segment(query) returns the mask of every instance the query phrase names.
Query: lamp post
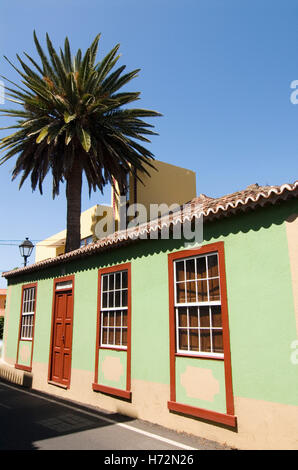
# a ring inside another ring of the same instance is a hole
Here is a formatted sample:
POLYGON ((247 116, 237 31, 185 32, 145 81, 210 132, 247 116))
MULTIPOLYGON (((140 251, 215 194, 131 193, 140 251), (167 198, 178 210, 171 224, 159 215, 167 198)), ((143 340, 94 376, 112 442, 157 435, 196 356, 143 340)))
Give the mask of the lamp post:
POLYGON ((28 265, 27 264, 27 259, 31 254, 34 247, 34 246, 31 241, 27 238, 26 238, 19 247, 21 255, 24 259, 24 266, 28 265))

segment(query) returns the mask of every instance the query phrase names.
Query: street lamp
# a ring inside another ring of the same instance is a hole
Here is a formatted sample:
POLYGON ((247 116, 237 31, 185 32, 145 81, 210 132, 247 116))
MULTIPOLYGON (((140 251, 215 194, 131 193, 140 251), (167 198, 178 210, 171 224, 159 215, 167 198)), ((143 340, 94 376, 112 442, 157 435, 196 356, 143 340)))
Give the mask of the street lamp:
POLYGON ((27 259, 31 254, 34 247, 34 246, 31 241, 27 238, 26 238, 19 247, 21 255, 24 259, 24 266, 28 265, 27 264, 27 259))

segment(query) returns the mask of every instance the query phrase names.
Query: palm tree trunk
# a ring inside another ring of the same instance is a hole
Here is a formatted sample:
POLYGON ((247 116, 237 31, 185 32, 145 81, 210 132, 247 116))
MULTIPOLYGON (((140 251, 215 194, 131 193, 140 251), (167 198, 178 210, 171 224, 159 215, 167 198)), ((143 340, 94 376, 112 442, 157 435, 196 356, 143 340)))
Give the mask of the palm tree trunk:
POLYGON ((67 179, 66 189, 67 207, 67 232, 65 249, 65 253, 72 251, 80 247, 81 235, 80 227, 81 205, 82 176, 82 170, 78 157, 74 162, 72 169, 67 179))

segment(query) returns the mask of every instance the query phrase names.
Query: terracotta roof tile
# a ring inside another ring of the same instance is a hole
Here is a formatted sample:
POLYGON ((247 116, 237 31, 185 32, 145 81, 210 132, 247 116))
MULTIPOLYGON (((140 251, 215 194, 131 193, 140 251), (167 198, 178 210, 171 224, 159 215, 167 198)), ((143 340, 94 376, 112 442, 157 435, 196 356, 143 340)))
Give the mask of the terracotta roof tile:
POLYGON ((2 276, 7 278, 52 266, 78 258, 83 257, 108 249, 119 247, 137 240, 145 233, 149 234, 152 231, 161 230, 162 227, 167 227, 203 216, 205 222, 223 217, 231 216, 239 212, 258 208, 270 204, 274 204, 279 201, 298 197, 298 181, 292 184, 285 184, 281 186, 260 186, 256 184, 249 185, 246 189, 229 194, 219 198, 212 198, 202 194, 182 206, 175 213, 161 217, 148 223, 143 224, 138 227, 122 231, 116 232, 111 235, 96 242, 63 255, 38 262, 28 266, 11 271, 2 273, 2 276))

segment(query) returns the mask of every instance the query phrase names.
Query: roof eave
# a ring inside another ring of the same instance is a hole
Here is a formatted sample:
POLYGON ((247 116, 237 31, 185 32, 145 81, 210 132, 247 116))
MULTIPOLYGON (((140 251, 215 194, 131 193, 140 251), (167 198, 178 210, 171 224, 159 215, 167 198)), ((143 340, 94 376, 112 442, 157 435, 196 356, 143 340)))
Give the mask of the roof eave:
MULTIPOLYGON (((254 195, 249 195, 243 199, 239 198, 232 201, 224 202, 213 207, 208 207, 208 203, 194 205, 194 209, 199 207, 199 210, 192 212, 192 218, 203 216, 205 222, 216 220, 225 217, 231 217, 237 214, 258 209, 267 205, 274 205, 281 201, 298 198, 298 180, 291 185, 287 184, 277 187, 272 187, 267 193, 261 191, 254 195)), ((148 227, 150 223, 141 226, 134 230, 122 232, 116 232, 111 236, 89 245, 60 256, 35 263, 25 267, 2 273, 2 277, 9 278, 56 266, 65 263, 102 252, 111 249, 119 248, 135 242, 145 240, 139 236, 147 231, 148 235, 153 230, 162 230, 160 225, 156 224, 154 229, 148 227)), ((214 205, 217 200, 210 199, 214 205)), ((169 227, 173 226, 173 221, 169 223, 169 227)), ((219 198, 218 201, 220 201, 225 198, 219 198)), ((190 202, 189 207, 193 204, 190 202)))

